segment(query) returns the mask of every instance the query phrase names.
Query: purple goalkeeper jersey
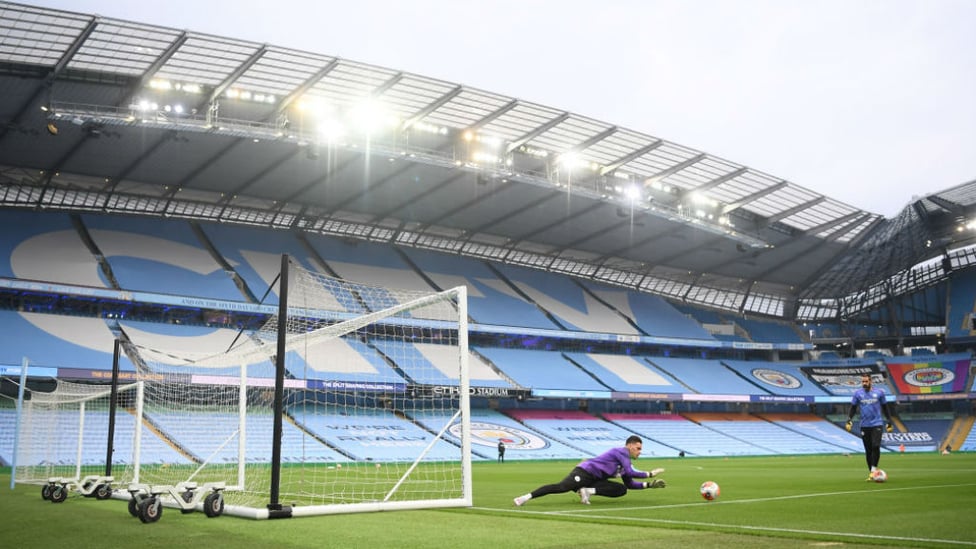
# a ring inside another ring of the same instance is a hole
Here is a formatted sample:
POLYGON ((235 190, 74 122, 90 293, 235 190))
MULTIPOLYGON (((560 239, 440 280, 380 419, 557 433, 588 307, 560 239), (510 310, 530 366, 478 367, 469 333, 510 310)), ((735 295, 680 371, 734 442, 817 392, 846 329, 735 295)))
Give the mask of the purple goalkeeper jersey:
POLYGON ((619 475, 625 477, 647 478, 651 475, 647 472, 634 469, 631 462, 629 451, 626 447, 617 447, 609 450, 598 456, 583 462, 578 466, 599 479, 605 479, 619 475))

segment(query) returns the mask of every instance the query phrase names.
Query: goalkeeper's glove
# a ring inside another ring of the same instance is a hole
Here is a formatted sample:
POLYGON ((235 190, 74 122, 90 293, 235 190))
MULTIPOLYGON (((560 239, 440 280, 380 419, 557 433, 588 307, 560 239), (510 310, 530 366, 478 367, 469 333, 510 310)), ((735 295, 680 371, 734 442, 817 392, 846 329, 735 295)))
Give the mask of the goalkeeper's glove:
POLYGON ((885 427, 885 431, 888 433, 892 433, 893 431, 893 427, 891 423, 886 423, 885 427))
POLYGON ((656 479, 649 482, 643 482, 645 488, 662 488, 666 487, 666 481, 663 479, 656 479))
POLYGON ((849 432, 852 430, 852 426, 853 426, 852 420, 848 420, 845 425, 845 429, 848 433, 849 432))
POLYGON ((665 471, 665 469, 663 468, 657 468, 652 470, 651 470, 649 474, 650 477, 655 477, 659 475, 665 471))

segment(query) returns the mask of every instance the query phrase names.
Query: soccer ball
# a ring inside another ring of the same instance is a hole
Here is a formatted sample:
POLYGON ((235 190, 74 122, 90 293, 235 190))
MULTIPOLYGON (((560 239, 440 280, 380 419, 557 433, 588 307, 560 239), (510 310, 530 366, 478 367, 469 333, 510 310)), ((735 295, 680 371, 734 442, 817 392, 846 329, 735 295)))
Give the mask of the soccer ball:
POLYGON ((704 499, 710 501, 714 500, 718 498, 720 494, 720 488, 718 484, 712 481, 705 481, 700 487, 700 493, 704 499))
POLYGON ((870 474, 871 478, 874 482, 881 483, 886 482, 887 478, 887 474, 882 469, 876 469, 870 474))

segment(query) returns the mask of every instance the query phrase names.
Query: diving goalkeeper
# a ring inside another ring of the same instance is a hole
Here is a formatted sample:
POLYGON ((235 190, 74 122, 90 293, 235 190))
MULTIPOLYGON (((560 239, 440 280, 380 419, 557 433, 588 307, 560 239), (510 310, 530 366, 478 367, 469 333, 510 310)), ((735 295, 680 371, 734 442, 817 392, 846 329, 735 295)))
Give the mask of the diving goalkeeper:
POLYGON ((663 473, 664 469, 660 468, 647 472, 634 469, 631 461, 638 458, 642 450, 642 439, 635 435, 627 439, 624 447, 613 448, 596 457, 584 461, 578 465, 559 483, 544 485, 527 494, 514 498, 514 505, 521 506, 531 499, 553 494, 578 491, 581 503, 589 505, 591 496, 596 495, 607 497, 621 497, 631 489, 665 488, 666 482, 662 479, 639 481, 634 479, 651 479, 663 473), (619 476, 623 482, 616 482, 608 480, 619 476))

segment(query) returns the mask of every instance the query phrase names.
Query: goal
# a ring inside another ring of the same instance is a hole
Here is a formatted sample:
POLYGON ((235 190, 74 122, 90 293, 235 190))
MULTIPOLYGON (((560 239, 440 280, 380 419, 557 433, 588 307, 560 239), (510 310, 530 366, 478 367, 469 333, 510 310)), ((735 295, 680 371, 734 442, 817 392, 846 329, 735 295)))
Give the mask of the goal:
POLYGON ((466 290, 462 287, 444 291, 400 290, 343 281, 303 267, 283 255, 276 287, 279 303, 276 312, 254 330, 214 330, 203 336, 160 340, 123 324, 126 352, 137 368, 144 387, 143 436, 126 476, 147 489, 157 486, 220 486, 225 513, 259 519, 323 514, 472 505, 466 290), (149 451, 147 444, 160 441, 163 447, 149 451))
POLYGON ((124 410, 133 408, 138 396, 138 384, 133 383, 117 387, 117 401, 122 405, 116 413, 111 404, 112 389, 104 384, 88 384, 56 380, 52 391, 27 390, 16 423, 16 444, 12 474, 17 483, 45 485, 44 498, 50 499, 49 484, 58 488, 54 501, 62 501, 71 487, 76 487, 86 495, 94 494, 94 488, 102 484, 110 491, 99 490, 98 494, 106 496, 111 494, 112 484, 125 483, 132 479, 124 474, 113 479, 113 464, 124 465, 133 463, 135 452, 133 437, 137 420, 124 410))

